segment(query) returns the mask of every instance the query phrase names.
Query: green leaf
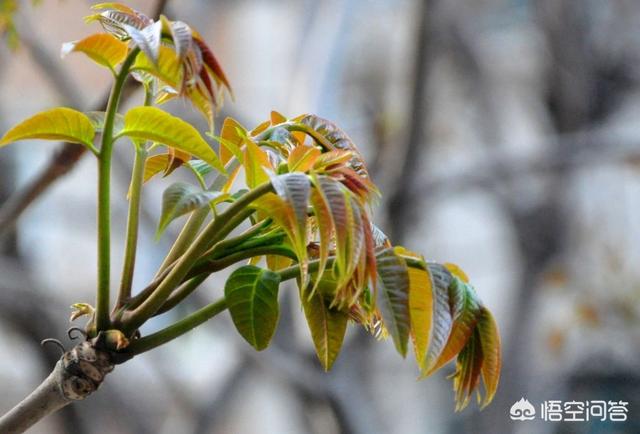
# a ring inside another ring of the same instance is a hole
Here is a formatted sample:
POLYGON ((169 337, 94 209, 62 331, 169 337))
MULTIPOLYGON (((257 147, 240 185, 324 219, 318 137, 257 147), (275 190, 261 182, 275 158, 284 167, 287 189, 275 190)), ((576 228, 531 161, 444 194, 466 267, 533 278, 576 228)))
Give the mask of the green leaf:
POLYGON ((234 271, 228 279, 225 285, 225 296, 231 317, 238 331, 249 344, 259 351, 267 347, 275 331, 279 317, 278 292, 280 277, 277 273, 251 265, 246 265, 234 271))
POLYGON ((104 33, 99 33, 87 37, 81 40, 63 44, 61 54, 63 57, 72 52, 82 52, 98 64, 106 67, 115 73, 115 67, 125 60, 128 52, 128 45, 110 34, 104 33))
POLYGON ((480 338, 480 343, 483 356, 483 362, 481 372, 486 393, 480 408, 486 407, 493 399, 497 390, 501 369, 501 343, 497 325, 490 311, 484 307, 481 307, 477 327, 477 331, 480 338))
POLYGON ((385 249, 377 254, 377 267, 379 282, 377 306, 380 308, 385 326, 391 335, 398 352, 405 358, 407 351, 407 346, 410 330, 409 288, 410 284, 408 270, 404 259, 397 255, 393 249, 385 249))
POLYGON ((222 195, 222 192, 217 192, 202 190, 190 184, 181 182, 177 182, 168 187, 163 194, 162 212, 157 231, 157 236, 162 234, 170 222, 178 217, 200 208, 206 206, 213 200, 222 195))
POLYGON ((11 129, 0 139, 0 147, 4 146, 12 142, 28 139, 39 139, 63 141, 82 144, 94 151, 93 142, 95 134, 95 129, 90 120, 85 114, 69 108, 59 107, 39 113, 27 119, 11 129))
POLYGON ((183 120, 155 107, 139 107, 129 110, 125 115, 125 124, 124 129, 117 137, 124 135, 138 139, 154 141, 189 153, 203 160, 222 173, 226 173, 215 152, 193 126, 183 120))
POLYGON ((422 376, 431 371, 432 367, 436 364, 445 347, 451 332, 453 320, 450 308, 449 293, 449 286, 452 280, 452 276, 444 266, 434 263, 429 263, 427 267, 431 278, 434 299, 433 324, 429 347, 425 359, 423 363, 422 376))
POLYGON ((348 315, 340 311, 328 308, 320 292, 317 292, 310 297, 302 295, 301 299, 304 312, 309 327, 316 352, 321 364, 325 371, 329 371, 337 357, 343 342, 348 321, 348 315))

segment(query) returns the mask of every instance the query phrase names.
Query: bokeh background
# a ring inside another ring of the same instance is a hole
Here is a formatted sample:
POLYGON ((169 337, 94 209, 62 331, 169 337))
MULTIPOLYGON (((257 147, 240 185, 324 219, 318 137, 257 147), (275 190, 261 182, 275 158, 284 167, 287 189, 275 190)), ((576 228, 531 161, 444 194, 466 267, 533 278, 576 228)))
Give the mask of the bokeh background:
MULTIPOLYGON (((118 367, 96 394, 35 426, 33 433, 355 433, 640 433, 640 2, 633 0, 588 1, 562 0, 271 0, 168 0, 163 13, 194 25, 212 46, 233 84, 236 100, 226 104, 217 121, 230 114, 249 128, 266 119, 273 108, 289 116, 312 112, 335 121, 360 146, 384 195, 375 211, 377 222, 394 240, 433 259, 457 263, 467 271, 481 297, 498 319, 503 342, 504 369, 495 403, 481 413, 474 404, 455 414, 448 368, 420 382, 411 356, 401 360, 390 341, 379 343, 354 327, 332 372, 324 374, 316 360, 294 291, 282 291, 282 318, 272 346, 258 355, 237 335, 226 313, 170 344, 118 367), (511 422, 508 407, 522 396, 536 405, 545 400, 628 400, 628 422, 511 422)), ((95 161, 85 156, 26 209, 15 226, 10 223, 13 199, 44 172, 66 171, 72 159, 51 143, 23 142, 0 152, 1 259, 0 274, 0 411, 10 408, 42 380, 58 356, 55 348, 38 346, 45 337, 64 339, 71 302, 93 302, 95 283, 95 161)), ((60 60, 60 45, 99 29, 82 23, 90 2, 75 0, 44 0, 37 6, 21 1, 14 21, 21 40, 17 51, 0 46, 0 131, 39 110, 62 104, 87 109, 98 106, 108 88, 109 75, 78 54, 60 60)), ((183 173, 145 189, 142 238, 135 284, 138 289, 150 279, 168 247, 172 235, 154 241, 162 190, 183 173)), ((131 147, 118 146, 114 168, 114 283, 121 263, 131 147)), ((223 281, 212 279, 179 310, 150 323, 144 331, 160 328, 218 296, 223 281)), ((199 116, 183 103, 169 109, 199 124, 199 116)), ((159 5, 152 1, 130 1, 130 5, 151 14, 159 5)), ((133 92, 126 105, 140 103, 142 95, 133 92)))

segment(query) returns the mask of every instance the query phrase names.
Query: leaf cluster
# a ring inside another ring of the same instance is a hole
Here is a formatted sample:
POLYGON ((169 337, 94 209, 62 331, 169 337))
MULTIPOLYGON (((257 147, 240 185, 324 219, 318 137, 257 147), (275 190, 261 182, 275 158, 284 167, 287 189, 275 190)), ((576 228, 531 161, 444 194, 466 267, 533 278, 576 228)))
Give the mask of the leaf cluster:
MULTIPOLYGON (((88 334, 108 333, 119 337, 117 350, 136 354, 160 346, 227 308, 240 335, 258 351, 267 347, 277 327, 279 315, 278 294, 282 282, 295 278, 301 304, 321 366, 328 371, 338 356, 349 324, 360 325, 380 339, 390 336, 397 351, 405 358, 411 344, 422 377, 428 376, 455 358, 456 370, 453 377, 457 408, 465 407, 482 382, 485 393, 479 400, 484 407, 492 400, 497 388, 501 365, 499 337, 495 321, 459 267, 427 261, 420 255, 393 244, 371 221, 371 208, 380 195, 355 144, 337 125, 309 113, 291 118, 276 112, 258 126, 250 130, 231 118, 224 119, 219 136, 213 133, 214 114, 230 85, 221 67, 202 37, 187 24, 162 17, 156 22, 123 4, 107 3, 94 6, 95 13, 86 20, 99 22, 106 31, 63 46, 63 54, 78 52, 111 71, 115 77, 114 95, 107 111, 84 113, 68 108, 57 108, 37 114, 9 130, 0 140, 0 146, 24 139, 62 140, 83 144, 95 154, 102 168, 108 162, 110 145, 125 138, 135 146, 135 160, 129 197, 130 207, 126 256, 120 293, 106 326, 89 321, 88 334), (165 189, 157 231, 159 237, 179 216, 190 216, 153 281, 133 295, 131 285, 137 238, 137 211, 143 184, 182 168, 192 173, 195 183, 175 182, 165 189), (198 288, 211 274, 232 266, 236 268, 225 283, 224 298, 151 335, 139 336, 138 328, 150 318, 172 309, 198 288), (183 97, 207 118, 210 129, 204 137, 193 125, 155 106, 175 97, 183 97), (117 114, 118 85, 129 73, 139 80, 147 93, 146 104, 117 114), (217 153, 209 140, 219 143, 217 153)), ((97 309, 81 303, 72 316, 100 315, 100 299, 110 295, 99 288, 97 309)), ((108 211, 109 196, 101 192, 98 201, 108 211)), ((108 221, 98 236, 108 239, 108 221)))

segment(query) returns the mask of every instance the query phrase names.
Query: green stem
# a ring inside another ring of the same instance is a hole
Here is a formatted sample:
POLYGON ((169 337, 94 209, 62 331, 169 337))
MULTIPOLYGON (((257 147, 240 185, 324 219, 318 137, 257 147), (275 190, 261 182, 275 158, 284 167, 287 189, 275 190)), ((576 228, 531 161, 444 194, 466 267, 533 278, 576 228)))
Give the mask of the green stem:
MULTIPOLYGON (((281 281, 284 281, 299 277, 300 275, 300 266, 297 264, 278 271, 278 274, 280 274, 281 281)), ((316 259, 308 262, 308 272, 312 273, 319 270, 320 260, 316 259)), ((330 256, 327 261, 326 265, 328 270, 332 266, 335 260, 335 256, 330 256)))
POLYGON ((235 252, 221 258, 208 261, 195 265, 188 274, 188 278, 204 273, 208 273, 209 274, 226 268, 242 260, 249 259, 259 256, 266 255, 275 255, 287 257, 296 261, 297 258, 294 252, 289 248, 282 246, 266 246, 260 246, 235 252))
POLYGON ((187 297, 194 291, 209 277, 210 273, 203 273, 190 279, 180 285, 171 295, 154 316, 162 314, 172 309, 187 297))
MULTIPOLYGON (((167 267, 178 259, 188 248, 192 244, 196 237, 209 212, 209 208, 204 207, 193 212, 186 223, 157 272, 156 277, 160 275, 167 267)), ((227 180, 226 176, 219 174, 211 185, 210 190, 215 191, 221 190, 227 180)), ((232 173, 237 167, 239 163, 236 158, 232 158, 225 167, 227 173, 232 173)))
POLYGON ((123 88, 130 69, 140 49, 134 48, 129 54, 125 60, 117 76, 108 101, 99 157, 98 174, 98 250, 98 281, 96 305, 96 325, 98 331, 109 329, 110 324, 109 312, 110 296, 110 182, 111 162, 113 146, 113 132, 114 122, 123 88))
POLYGON ((130 189, 130 199, 128 215, 125 253, 121 284, 116 304, 116 309, 120 308, 126 300, 130 297, 135 266, 138 237, 140 206, 141 193, 143 181, 144 170, 147 153, 144 146, 136 146, 130 189))
POLYGON ((155 333, 133 341, 127 349, 134 354, 140 354, 164 344, 180 336, 212 318, 223 311, 227 308, 226 300, 223 298, 202 308, 170 326, 155 333))
POLYGON ((156 313, 172 292, 183 280, 191 268, 211 244, 219 240, 219 232, 237 215, 245 211, 252 202, 263 195, 273 191, 271 183, 267 182, 242 196, 215 219, 203 230, 180 258, 171 271, 154 292, 136 309, 127 313, 123 319, 125 327, 128 332, 134 331, 148 319, 156 313))

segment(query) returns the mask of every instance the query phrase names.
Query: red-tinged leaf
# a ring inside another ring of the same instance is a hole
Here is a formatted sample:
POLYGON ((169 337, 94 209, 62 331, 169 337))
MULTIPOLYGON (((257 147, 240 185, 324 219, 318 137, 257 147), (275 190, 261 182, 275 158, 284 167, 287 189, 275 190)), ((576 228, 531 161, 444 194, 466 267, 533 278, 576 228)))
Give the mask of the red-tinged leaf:
POLYGON ((392 336, 397 351, 405 358, 411 325, 410 319, 409 294, 410 281, 407 266, 404 260, 391 249, 385 249, 377 254, 377 267, 379 280, 378 285, 378 296, 377 305, 381 312, 385 327, 392 336))
MULTIPOLYGON (((330 210, 327 204, 322 197, 318 190, 314 188, 311 192, 310 198, 312 206, 316 219, 316 224, 318 228, 319 240, 319 264, 317 274, 317 276, 322 276, 325 271, 330 250, 331 239, 334 231, 330 210)), ((319 277, 314 284, 311 292, 314 293, 320 281, 319 277)))
POLYGON ((373 226, 366 211, 362 212, 365 240, 365 246, 366 264, 367 272, 366 276, 371 284, 372 286, 372 292, 374 303, 377 298, 377 268, 375 251, 376 247, 375 238, 373 232, 373 226))
POLYGON ((332 225, 335 231, 336 259, 336 264, 341 287, 348 279, 347 271, 349 260, 348 253, 349 231, 348 222, 349 220, 347 200, 345 193, 341 184, 325 176, 317 176, 313 178, 314 184, 320 195, 330 212, 332 225))
MULTIPOLYGON (((352 152, 352 157, 350 161, 350 166, 361 176, 365 178, 369 176, 364 159, 351 139, 338 127, 330 121, 314 115, 308 115, 299 121, 302 125, 306 125, 323 138, 331 146, 326 150, 343 150, 352 152)), ((315 135, 314 140, 319 140, 315 135)))
POLYGON ((274 171, 266 152, 260 148, 250 139, 245 139, 244 165, 245 171, 246 183, 249 188, 254 188, 270 180, 265 168, 273 172, 274 171))
POLYGON ((314 167, 317 171, 321 171, 330 170, 343 165, 349 161, 353 155, 351 151, 336 150, 323 153, 314 163, 314 167))
POLYGON ((115 67, 121 63, 126 58, 128 51, 128 45, 111 35, 106 33, 98 33, 90 36, 78 41, 63 44, 61 54, 63 57, 72 52, 82 52, 98 64, 106 67, 115 72, 115 67))
POLYGON ((274 125, 286 122, 287 118, 278 112, 276 111, 271 111, 270 118, 271 124, 274 125))
POLYGON ((242 125, 232 118, 226 117, 223 123, 220 135, 221 140, 219 140, 221 145, 220 150, 220 157, 224 165, 234 156, 240 161, 242 161, 242 154, 241 147, 244 141, 247 136, 247 132, 242 125))
POLYGON ((424 378, 426 372, 430 372, 433 365, 437 362, 445 347, 450 335, 453 323, 453 319, 451 314, 449 298, 449 287, 452 277, 445 267, 439 264, 429 263, 428 268, 431 279, 434 300, 433 325, 426 356, 423 362, 421 373, 424 378))
POLYGON ((349 196, 348 203, 351 215, 349 219, 350 224, 349 237, 349 253, 350 261, 349 261, 347 274, 350 275, 355 271, 357 266, 360 261, 364 247, 365 240, 362 213, 365 212, 360 203, 353 196, 349 196))
POLYGON ((490 311, 484 307, 481 307, 481 312, 478 321, 477 332, 479 336, 484 360, 482 366, 482 377, 486 393, 483 401, 480 408, 486 407, 493 399, 497 390, 501 371, 501 346, 500 337, 496 323, 490 311))
POLYGON ((223 70, 215 56, 211 50, 207 45, 202 38, 196 31, 192 31, 193 35, 193 40, 200 50, 202 54, 202 58, 204 63, 209 69, 216 80, 217 81, 222 83, 228 89, 231 94, 233 94, 230 84, 223 70))
POLYGON ((454 390, 456 393, 456 411, 460 411, 468 405, 472 392, 479 384, 483 362, 483 354, 480 341, 480 338, 476 329, 467 343, 457 358, 456 367, 456 372, 454 375, 454 390))
POLYGON ((304 312, 309 327, 316 352, 321 364, 325 371, 329 371, 337 357, 343 342, 348 321, 348 315, 340 311, 328 308, 321 294, 317 292, 310 297, 302 296, 301 299, 304 312))
POLYGON ((308 264, 307 255, 307 210, 311 188, 309 179, 306 175, 299 173, 290 173, 272 177, 271 182, 277 194, 286 201, 293 211, 293 229, 294 237, 291 241, 297 254, 301 269, 301 289, 306 288, 307 280, 307 268, 308 264))
POLYGON ((146 159, 143 178, 143 182, 147 182, 156 175, 161 172, 166 172, 169 164, 170 157, 168 153, 164 153, 151 156, 146 159))
POLYGON ((460 279, 454 276, 449 287, 449 293, 451 309, 453 320, 452 329, 446 345, 437 361, 430 370, 425 373, 427 376, 434 372, 454 358, 464 347, 470 338, 477 324, 480 314, 480 306, 474 290, 467 284, 460 279))
POLYGON ((166 176, 173 172, 173 171, 187 162, 191 160, 191 154, 182 150, 171 147, 168 148, 169 159, 167 167, 165 170, 164 176, 166 176))
POLYGON ((412 267, 408 267, 410 287, 409 296, 409 302, 411 322, 411 337, 413 342, 416 359, 419 367, 421 366, 425 358, 433 325, 433 315, 434 305, 433 292, 431 278, 428 271, 418 268, 412 267))
POLYGON ((297 171, 302 172, 306 172, 313 167, 314 163, 321 154, 320 150, 314 146, 298 145, 293 149, 288 158, 288 163, 289 171, 293 172, 297 171))

